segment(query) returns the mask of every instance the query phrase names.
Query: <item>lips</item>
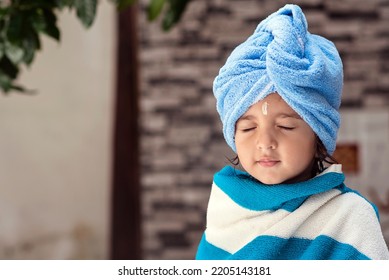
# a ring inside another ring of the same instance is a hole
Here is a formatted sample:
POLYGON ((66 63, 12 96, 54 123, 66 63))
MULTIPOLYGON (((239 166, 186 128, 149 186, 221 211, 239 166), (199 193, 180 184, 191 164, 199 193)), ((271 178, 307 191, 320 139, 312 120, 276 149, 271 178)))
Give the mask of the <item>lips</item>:
POLYGON ((264 167, 272 167, 278 164, 279 163, 281 162, 278 160, 266 158, 262 159, 261 159, 257 161, 258 164, 264 167))

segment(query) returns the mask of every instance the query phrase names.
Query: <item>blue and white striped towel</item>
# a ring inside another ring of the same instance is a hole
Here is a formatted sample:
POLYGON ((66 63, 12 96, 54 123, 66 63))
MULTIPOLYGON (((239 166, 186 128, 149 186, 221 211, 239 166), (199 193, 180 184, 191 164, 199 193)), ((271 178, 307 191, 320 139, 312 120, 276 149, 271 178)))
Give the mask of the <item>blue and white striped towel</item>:
POLYGON ((341 165, 332 165, 323 173, 307 181, 294 184, 264 185, 253 178, 247 173, 227 167, 215 174, 207 214, 207 226, 199 245, 196 259, 330 259, 335 260, 378 259, 389 259, 389 253, 383 237, 376 208, 358 193, 344 186, 344 175, 341 171, 341 165))

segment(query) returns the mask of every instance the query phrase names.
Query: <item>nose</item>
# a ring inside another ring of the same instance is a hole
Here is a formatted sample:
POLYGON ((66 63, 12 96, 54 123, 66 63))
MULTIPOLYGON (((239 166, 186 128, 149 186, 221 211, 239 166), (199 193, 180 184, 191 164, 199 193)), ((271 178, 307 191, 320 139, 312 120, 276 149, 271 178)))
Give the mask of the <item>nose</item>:
POLYGON ((277 148, 277 143, 276 138, 270 129, 259 129, 257 130, 256 141, 256 148, 262 150, 269 150, 267 149, 273 150, 277 148))

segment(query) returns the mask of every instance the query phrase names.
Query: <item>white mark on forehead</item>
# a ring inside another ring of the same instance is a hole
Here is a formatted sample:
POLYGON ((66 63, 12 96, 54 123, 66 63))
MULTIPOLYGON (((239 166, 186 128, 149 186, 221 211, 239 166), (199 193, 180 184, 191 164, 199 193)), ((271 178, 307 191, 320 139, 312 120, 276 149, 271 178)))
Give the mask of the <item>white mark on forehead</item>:
POLYGON ((268 113, 268 103, 265 101, 262 105, 262 111, 263 115, 267 115, 268 113))

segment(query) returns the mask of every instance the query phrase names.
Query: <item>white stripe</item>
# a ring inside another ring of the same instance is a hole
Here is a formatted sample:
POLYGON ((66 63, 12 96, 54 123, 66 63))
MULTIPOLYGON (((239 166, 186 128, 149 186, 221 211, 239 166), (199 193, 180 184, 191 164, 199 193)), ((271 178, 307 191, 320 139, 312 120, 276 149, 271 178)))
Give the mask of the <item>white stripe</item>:
POLYGON ((331 165, 321 173, 315 176, 316 177, 329 173, 337 173, 342 174, 342 164, 333 164, 331 165))
MULTIPOLYGON (((335 197, 334 199, 330 200, 313 215, 308 218, 295 234, 296 237, 304 237, 312 239, 316 236, 321 234, 329 236, 340 242, 349 244, 372 259, 389 259, 389 255, 382 233, 380 225, 373 207, 362 197, 355 193, 350 192, 335 197)), ((301 207, 302 212, 308 204, 315 204, 318 197, 312 197, 301 207)))
POLYGON ((208 205, 207 218, 207 226, 206 233, 207 241, 230 253, 234 253, 266 230, 284 219, 290 212, 283 210, 273 212, 269 211, 254 211, 241 207, 232 200, 214 183, 212 187, 209 206, 208 205))

